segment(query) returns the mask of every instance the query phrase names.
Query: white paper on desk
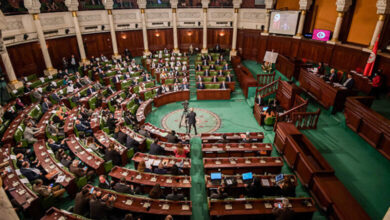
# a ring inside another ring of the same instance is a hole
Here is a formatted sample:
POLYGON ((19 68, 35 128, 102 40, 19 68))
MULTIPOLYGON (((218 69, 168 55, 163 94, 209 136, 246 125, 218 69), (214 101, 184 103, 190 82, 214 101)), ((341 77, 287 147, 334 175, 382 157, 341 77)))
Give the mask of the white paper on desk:
POLYGON ((24 184, 28 184, 29 182, 30 181, 26 178, 23 178, 19 180, 24 184))
POLYGON ((10 155, 10 159, 15 160, 16 160, 16 156, 14 155, 10 155))
POLYGON ((157 159, 153 161, 153 166, 158 166, 160 164, 161 160, 157 159))
POLYGON ((153 164, 154 159, 150 159, 146 161, 145 160, 145 164, 146 168, 151 169, 151 165, 153 164))
POLYGON ((66 177, 65 175, 60 175, 62 176, 58 176, 56 180, 56 183, 60 183, 64 181, 66 177))
POLYGON ((86 152, 87 151, 91 153, 93 152, 93 150, 89 148, 86 148, 86 152))
POLYGON ((53 154, 53 151, 49 149, 48 152, 49 154, 53 154))
POLYGON ((20 169, 16 169, 15 172, 19 177, 21 174, 20 169))

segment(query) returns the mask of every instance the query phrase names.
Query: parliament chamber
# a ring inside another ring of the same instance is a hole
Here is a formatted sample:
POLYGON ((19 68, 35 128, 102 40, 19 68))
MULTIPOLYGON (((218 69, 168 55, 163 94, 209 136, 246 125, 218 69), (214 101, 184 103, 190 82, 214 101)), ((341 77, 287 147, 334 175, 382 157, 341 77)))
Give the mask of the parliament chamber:
POLYGON ((0 6, 0 139, 0 219, 42 219, 47 220, 86 219, 109 220, 182 219, 275 219, 279 220, 306 219, 390 219, 390 1, 386 0, 54 0, 3 0, 0 6))

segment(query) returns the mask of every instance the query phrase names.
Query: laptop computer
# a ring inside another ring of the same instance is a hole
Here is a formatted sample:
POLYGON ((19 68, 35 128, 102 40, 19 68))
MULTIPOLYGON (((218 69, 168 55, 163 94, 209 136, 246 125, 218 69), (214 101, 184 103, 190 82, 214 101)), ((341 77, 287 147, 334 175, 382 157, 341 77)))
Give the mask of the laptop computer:
POLYGON ((211 183, 214 185, 220 185, 221 183, 222 178, 222 174, 220 173, 211 173, 210 177, 211 179, 211 183))
POLYGON ((253 177, 253 176, 252 172, 247 172, 249 173, 244 173, 242 174, 242 178, 244 183, 250 183, 252 181, 253 177))
POLYGON ((280 174, 275 177, 275 182, 278 183, 284 180, 284 175, 282 174, 280 174))

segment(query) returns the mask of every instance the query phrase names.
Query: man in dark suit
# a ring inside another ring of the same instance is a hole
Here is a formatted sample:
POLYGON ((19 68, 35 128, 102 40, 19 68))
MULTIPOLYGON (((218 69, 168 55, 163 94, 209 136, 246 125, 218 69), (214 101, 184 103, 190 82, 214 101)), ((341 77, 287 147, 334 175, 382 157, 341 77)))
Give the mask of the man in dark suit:
POLYGON ((73 73, 77 72, 78 70, 78 62, 73 54, 72 53, 70 60, 69 59, 70 66, 73 71, 73 73))
POLYGON ((209 64, 207 60, 206 59, 202 61, 202 65, 204 66, 208 66, 209 64))
POLYGON ((76 129, 79 131, 83 131, 87 136, 92 134, 93 132, 90 128, 80 122, 80 120, 76 120, 76 129))
POLYGON ((113 184, 113 181, 109 182, 109 181, 106 177, 105 175, 100 175, 99 178, 99 185, 98 183, 99 188, 106 189, 111 189, 111 185, 113 184))
POLYGON ((205 85, 201 82, 200 81, 197 85, 197 89, 205 89, 205 85))
POLYGON ((173 129, 167 136, 167 142, 170 143, 177 143, 179 142, 179 138, 176 136, 176 133, 173 129))
POLYGON ((74 204, 73 213, 80 215, 84 215, 86 212, 88 207, 89 199, 88 194, 89 196, 89 190, 86 188, 83 189, 83 190, 77 193, 75 197, 74 204))
POLYGON ((182 194, 178 194, 177 188, 172 188, 172 193, 167 195, 166 198, 168 200, 179 201, 184 199, 184 195, 182 194))
POLYGON ((182 90, 189 90, 189 86, 187 82, 184 82, 182 85, 182 90))
POLYGON ((125 177, 121 177, 120 182, 116 183, 113 188, 116 191, 120 193, 133 194, 134 194, 133 190, 130 188, 132 187, 126 184, 126 180, 125 177))
POLYGON ((73 103, 75 103, 77 105, 81 104, 80 103, 80 94, 78 93, 76 93, 71 99, 73 103))
POLYGON ((225 82, 226 81, 222 81, 222 83, 220 85, 220 89, 227 89, 228 88, 225 82))
POLYGON ((232 82, 232 78, 230 74, 231 73, 228 73, 225 79, 226 82, 232 82))
POLYGON ((188 128, 188 133, 191 133, 191 127, 194 127, 195 133, 195 135, 197 135, 196 120, 196 114, 193 109, 192 107, 190 110, 190 114, 189 112, 187 116, 188 128))
POLYGON ((56 92, 55 92, 51 94, 51 97, 57 104, 60 103, 61 99, 56 92))
POLYGON ((119 76, 117 75, 115 75, 112 79, 113 84, 114 83, 118 83, 120 80, 119 76))
POLYGON ((108 96, 114 93, 114 91, 111 86, 110 83, 107 87, 106 92, 107 90, 107 94, 108 96))
POLYGON ((227 63, 226 63, 223 68, 223 70, 229 70, 229 67, 227 63))
POLYGON ((211 81, 214 83, 218 82, 218 80, 217 76, 214 75, 211 81))
POLYGON ((347 88, 348 89, 352 89, 354 85, 355 81, 354 83, 354 79, 353 79, 351 74, 349 73, 347 77, 348 77, 344 83, 343 82, 343 86, 347 88))
POLYGON ((158 139, 155 139, 153 143, 150 146, 149 154, 156 155, 162 155, 164 152, 164 148, 159 145, 158 143, 158 139))
POLYGON ((205 69, 204 73, 204 77, 205 75, 206 77, 210 76, 210 73, 208 69, 205 69))
POLYGON ((126 148, 131 149, 129 148, 133 148, 134 150, 134 152, 138 152, 138 147, 139 143, 134 139, 134 135, 132 134, 130 135, 128 135, 126 141, 126 148))
POLYGON ((108 217, 109 211, 113 209, 113 204, 115 200, 115 198, 114 196, 110 196, 110 194, 105 194, 100 200, 100 197, 98 193, 96 193, 92 198, 90 201, 90 218, 93 219, 111 219, 109 218, 108 217))
POLYGON ((87 90, 87 96, 88 96, 95 92, 94 88, 90 85, 89 86, 87 90))
POLYGON ((39 169, 35 168, 31 168, 29 162, 25 161, 22 164, 22 168, 20 170, 22 175, 26 177, 30 182, 32 182, 37 179, 40 179, 41 177, 41 171, 39 169))
POLYGON ((43 101, 42 105, 41 103, 42 109, 42 113, 44 113, 49 110, 49 109, 52 105, 47 98, 44 98, 43 101))

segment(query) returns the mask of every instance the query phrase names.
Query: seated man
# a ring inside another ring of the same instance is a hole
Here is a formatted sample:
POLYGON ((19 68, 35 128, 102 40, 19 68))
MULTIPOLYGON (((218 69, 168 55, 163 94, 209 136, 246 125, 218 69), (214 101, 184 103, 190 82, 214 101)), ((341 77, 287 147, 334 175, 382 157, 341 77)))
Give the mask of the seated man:
POLYGON ((222 81, 222 83, 220 85, 220 89, 228 89, 228 87, 225 82, 226 81, 222 81))
POLYGON ((76 120, 76 125, 75 125, 77 130, 79 131, 83 131, 87 136, 92 134, 93 132, 91 128, 81 123, 80 120, 76 120))
POLYGON ((46 197, 44 198, 51 196, 56 197, 60 197, 64 194, 66 190, 65 189, 60 187, 60 185, 57 185, 53 187, 53 183, 49 186, 47 186, 43 185, 43 181, 41 179, 37 179, 33 185, 32 187, 33 191, 37 193, 41 196, 46 197))
POLYGON ((33 136, 36 134, 40 131, 40 129, 33 127, 31 122, 28 122, 26 128, 25 126, 24 134, 23 134, 25 141, 26 139, 28 143, 34 143, 38 140, 33 136))
POLYGON ((78 178, 85 176, 89 177, 93 175, 94 173, 93 169, 88 171, 88 167, 86 166, 81 168, 81 167, 78 166, 82 163, 79 160, 75 159, 69 167, 69 171, 71 172, 78 178))
POLYGON ((53 139, 49 138, 48 141, 48 146, 55 152, 59 150, 60 149, 62 149, 67 150, 68 148, 65 143, 65 139, 62 140, 60 144, 56 143, 55 142, 53 139))
POLYGON ((57 126, 55 125, 53 120, 52 119, 49 123, 49 125, 47 127, 47 132, 54 136, 60 137, 64 137, 65 135, 64 130, 63 132, 62 128, 57 128, 57 126))
POLYGON ((87 96, 88 96, 94 93, 95 92, 94 88, 90 85, 89 84, 87 91, 87 96))
POLYGON ((348 77, 343 84, 343 86, 347 88, 348 89, 352 89, 354 85, 355 81, 354 83, 354 79, 353 79, 351 74, 349 73, 347 77, 348 77))
POLYGON ((150 146, 149 154, 154 155, 163 155, 165 151, 163 147, 161 147, 158 143, 158 139, 156 138, 152 144, 150 146))
POLYGON ((201 82, 200 81, 197 85, 197 89, 205 89, 205 85, 201 82))
POLYGON ((40 178, 42 178, 41 176, 42 174, 40 170, 36 168, 31 168, 29 162, 25 161, 22 164, 22 168, 20 168, 21 174, 27 178, 30 182, 32 182, 40 178))
POLYGON ((127 186, 125 177, 121 177, 120 181, 113 186, 113 190, 114 190, 120 193, 133 194, 134 194, 134 186, 132 185, 128 185, 127 186))
POLYGON ((167 195, 166 198, 167 200, 171 200, 176 201, 184 200, 184 196, 183 194, 179 194, 177 188, 172 188, 172 193, 167 195))

